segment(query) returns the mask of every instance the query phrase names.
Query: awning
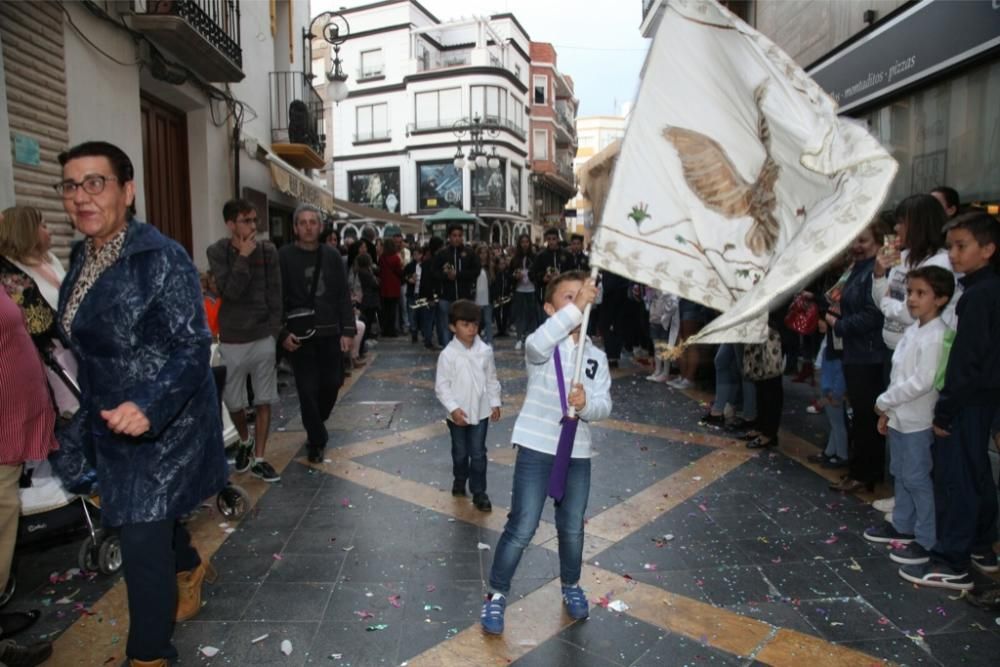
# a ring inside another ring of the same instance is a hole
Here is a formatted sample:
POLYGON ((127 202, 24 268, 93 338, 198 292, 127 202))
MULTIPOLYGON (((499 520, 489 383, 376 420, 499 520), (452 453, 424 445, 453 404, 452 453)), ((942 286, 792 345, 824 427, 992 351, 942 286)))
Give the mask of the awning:
POLYGON ((273 181, 277 189, 301 202, 311 204, 332 216, 339 212, 345 214, 353 221, 390 223, 399 226, 403 232, 420 233, 423 229, 419 220, 335 198, 328 189, 317 184, 276 155, 268 151, 266 155, 270 168, 273 181))
POLYGON ((272 153, 267 152, 266 157, 270 164, 270 168, 273 181, 277 189, 301 202, 311 204, 331 215, 335 215, 334 197, 329 190, 317 184, 290 165, 272 153))

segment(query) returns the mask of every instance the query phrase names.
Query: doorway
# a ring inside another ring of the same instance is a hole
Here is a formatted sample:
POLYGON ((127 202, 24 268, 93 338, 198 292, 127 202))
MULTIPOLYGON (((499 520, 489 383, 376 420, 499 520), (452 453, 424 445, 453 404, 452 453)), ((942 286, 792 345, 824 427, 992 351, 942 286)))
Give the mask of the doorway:
POLYGON ((141 122, 147 221, 167 236, 176 241, 192 255, 192 234, 186 117, 183 113, 145 94, 141 94, 141 122))

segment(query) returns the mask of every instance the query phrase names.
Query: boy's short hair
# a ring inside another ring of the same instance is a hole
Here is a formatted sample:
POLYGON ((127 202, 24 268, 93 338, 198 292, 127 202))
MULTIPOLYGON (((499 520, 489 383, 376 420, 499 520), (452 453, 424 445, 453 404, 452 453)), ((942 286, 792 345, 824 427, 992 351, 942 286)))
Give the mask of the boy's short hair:
POLYGON ((547 284, 545 291, 545 302, 550 304, 556 290, 561 283, 572 281, 585 282, 590 277, 587 272, 579 270, 571 270, 559 274, 547 284))
POLYGON ((955 288, 955 278, 953 272, 941 267, 932 265, 928 265, 911 270, 907 274, 907 280, 918 279, 924 280, 930 286, 935 297, 945 297, 950 301, 954 294, 955 288))
POLYGON ((544 231, 543 238, 547 238, 551 236, 561 237, 559 229, 555 227, 549 227, 544 231))
POLYGON ((238 198, 227 201, 223 207, 223 217, 224 221, 235 221, 240 214, 243 214, 256 212, 256 207, 246 199, 238 198))
POLYGON ((982 246, 994 243, 995 251, 989 262, 995 267, 1000 266, 1000 222, 994 217, 982 211, 972 211, 958 215, 947 223, 944 228, 945 232, 957 229, 965 229, 973 236, 978 244, 982 246))
POLYGON ((462 231, 464 236, 464 228, 462 224, 457 222, 452 222, 447 225, 446 230, 446 236, 450 236, 453 231, 456 230, 462 231))
POLYGON ((480 320, 480 307, 470 300, 466 299, 460 299, 451 303, 449 310, 449 324, 455 324, 459 321, 475 322, 478 324, 480 320))
POLYGON ((575 233, 571 235, 570 240, 573 241, 580 241, 582 244, 585 240, 583 235, 575 233))

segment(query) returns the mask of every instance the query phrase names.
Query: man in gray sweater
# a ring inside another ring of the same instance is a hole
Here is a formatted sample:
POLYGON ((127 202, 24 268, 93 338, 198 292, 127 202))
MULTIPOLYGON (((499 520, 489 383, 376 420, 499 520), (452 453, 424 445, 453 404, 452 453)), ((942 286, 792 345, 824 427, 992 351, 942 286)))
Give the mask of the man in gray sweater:
POLYGON ((255 237, 258 214, 252 203, 238 198, 224 204, 223 215, 231 237, 219 240, 207 249, 207 258, 218 287, 221 303, 219 312, 220 354, 227 369, 227 378, 223 398, 240 438, 235 464, 237 472, 251 471, 253 475, 268 482, 276 482, 281 478, 264 458, 271 417, 271 404, 277 402, 276 342, 282 320, 281 271, 276 247, 268 241, 257 242, 255 237), (248 404, 247 377, 251 378, 256 416, 253 436, 249 432, 246 415, 248 404))

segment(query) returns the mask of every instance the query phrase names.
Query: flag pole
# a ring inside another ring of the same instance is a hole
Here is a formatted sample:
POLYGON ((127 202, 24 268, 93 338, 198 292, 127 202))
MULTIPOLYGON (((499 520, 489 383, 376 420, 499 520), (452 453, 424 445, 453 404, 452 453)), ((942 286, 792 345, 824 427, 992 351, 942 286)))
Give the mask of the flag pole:
MULTIPOLYGON (((578 337, 578 343, 575 356, 575 364, 572 382, 570 389, 580 382, 582 376, 583 360, 583 350, 586 340, 586 332, 587 332, 593 304, 587 304, 583 312, 583 317, 580 327, 580 333, 578 337)), ((600 270, 596 267, 591 267, 590 279, 596 281, 600 270)), ((576 409, 572 406, 568 406, 567 418, 576 418, 576 409)))

